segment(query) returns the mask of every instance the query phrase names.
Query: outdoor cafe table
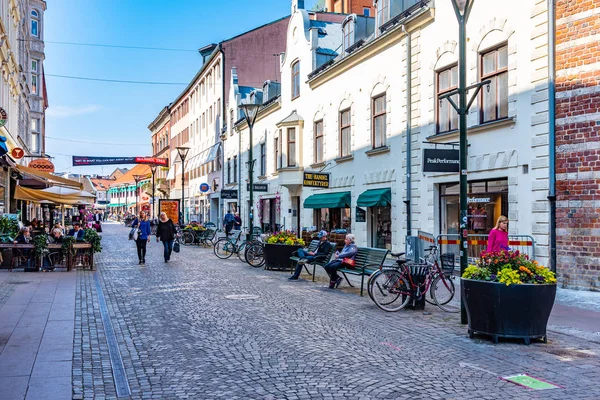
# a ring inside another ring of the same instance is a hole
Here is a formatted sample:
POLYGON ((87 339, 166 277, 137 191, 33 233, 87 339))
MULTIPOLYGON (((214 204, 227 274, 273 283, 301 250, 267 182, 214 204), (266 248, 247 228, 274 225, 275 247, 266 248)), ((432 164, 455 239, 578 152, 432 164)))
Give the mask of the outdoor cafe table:
POLYGON ((31 244, 25 244, 5 243, 0 243, 0 250, 4 255, 4 251, 9 249, 11 250, 15 249, 24 250, 29 250, 33 251, 35 245, 31 244))
POLYGON ((93 271, 94 263, 94 254, 90 243, 78 242, 80 243, 73 243, 73 249, 75 250, 75 254, 70 253, 70 257, 69 269, 75 266, 80 267, 88 267, 93 271))

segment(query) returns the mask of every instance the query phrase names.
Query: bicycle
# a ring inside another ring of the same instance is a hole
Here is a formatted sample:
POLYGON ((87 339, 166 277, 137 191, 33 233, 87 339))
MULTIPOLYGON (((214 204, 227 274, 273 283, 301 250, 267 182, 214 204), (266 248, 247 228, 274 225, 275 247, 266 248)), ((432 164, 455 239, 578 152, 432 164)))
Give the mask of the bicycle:
POLYGON ((245 255, 246 261, 249 265, 253 267, 258 268, 262 267, 265 263, 264 252, 264 243, 261 238, 261 240, 255 241, 251 243, 246 246, 245 255))
POLYGON ((455 293, 453 278, 450 274, 444 273, 437 262, 437 247, 433 246, 428 249, 429 253, 417 263, 397 262, 398 266, 385 266, 371 275, 368 282, 368 291, 371 298, 379 308, 385 311, 392 312, 398 311, 406 307, 411 300, 420 300, 424 298, 427 302, 427 297, 428 291, 433 302, 428 301, 446 312, 459 312, 460 308, 449 304, 455 293))

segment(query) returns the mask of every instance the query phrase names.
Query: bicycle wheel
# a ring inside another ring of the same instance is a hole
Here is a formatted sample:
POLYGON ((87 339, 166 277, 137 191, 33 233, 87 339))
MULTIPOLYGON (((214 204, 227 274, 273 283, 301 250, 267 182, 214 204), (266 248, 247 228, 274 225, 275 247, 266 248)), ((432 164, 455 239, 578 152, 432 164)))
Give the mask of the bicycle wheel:
POLYGON ((194 238, 194 233, 190 231, 184 231, 181 236, 181 240, 184 245, 188 246, 193 244, 194 242, 195 236, 194 238))
POLYGON ((258 268, 262 267, 265 263, 264 254, 264 249, 261 243, 255 243, 247 246, 245 253, 247 263, 253 267, 258 268))
POLYGON ((225 238, 223 238, 217 242, 214 248, 214 252, 216 256, 222 259, 228 259, 235 251, 235 245, 230 241, 225 238))
POLYGON ((383 310, 389 312, 393 312, 398 311, 405 307, 410 301, 410 285, 400 271, 394 270, 382 270, 380 274, 374 276, 371 282, 372 286, 371 293, 372 298, 376 305, 383 310))
POLYGON ((432 283, 430 291, 437 306, 444 311, 449 312, 460 312, 460 305, 458 304, 451 303, 451 301, 454 297, 455 291, 455 287, 453 281, 448 276, 441 275, 436 277, 432 283))
POLYGON ((247 262, 246 257, 247 242, 245 241, 240 244, 237 249, 237 253, 239 260, 243 262, 247 262))

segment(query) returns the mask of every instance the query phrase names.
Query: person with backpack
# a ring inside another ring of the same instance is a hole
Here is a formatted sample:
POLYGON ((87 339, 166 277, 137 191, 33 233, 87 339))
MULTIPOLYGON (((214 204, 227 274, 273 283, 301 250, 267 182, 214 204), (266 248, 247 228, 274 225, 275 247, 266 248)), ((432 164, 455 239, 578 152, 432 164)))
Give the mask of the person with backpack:
POLYGON ((232 215, 231 210, 228 210, 228 211, 224 217, 223 223, 224 225, 226 235, 229 236, 230 231, 232 230, 235 223, 235 218, 233 214, 232 215))

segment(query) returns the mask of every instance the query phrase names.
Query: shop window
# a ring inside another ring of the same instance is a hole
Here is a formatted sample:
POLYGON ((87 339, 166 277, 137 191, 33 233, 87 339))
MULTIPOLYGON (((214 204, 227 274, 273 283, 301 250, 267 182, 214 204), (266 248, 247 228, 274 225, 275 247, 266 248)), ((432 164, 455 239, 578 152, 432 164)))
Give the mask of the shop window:
POLYGON ((295 61, 297 62, 293 63, 291 68, 292 70, 292 99, 293 99, 297 98, 300 94, 300 66, 299 61, 295 61))
POLYGON ((482 87, 480 97, 481 102, 480 113, 480 122, 482 123, 494 121, 508 117, 508 46, 505 44, 497 48, 484 52, 480 54, 480 81, 491 80, 491 84, 482 87))
MULTIPOLYGON (((437 72, 437 91, 436 95, 437 103, 437 133, 444 133, 456 130, 458 129, 458 114, 454 108, 447 99, 440 99, 441 96, 458 88, 458 65, 453 65, 437 72)), ((458 94, 451 97, 454 102, 458 105, 458 94)))
POLYGON ((386 145, 386 96, 384 93, 383 95, 376 97, 372 99, 372 133, 373 131, 372 142, 373 148, 377 148, 382 147, 386 145))
POLYGON ((287 167, 296 167, 296 132, 295 128, 288 128, 287 131, 287 167))
POLYGON ((351 151, 351 118, 350 109, 348 109, 340 112, 340 157, 344 157, 350 155, 351 151))
POLYGON ((346 231, 346 233, 351 233, 351 208, 328 208, 326 209, 314 209, 314 215, 315 225, 319 230, 323 229, 329 232, 337 231, 346 231))
POLYGON ((315 122, 314 129, 314 162, 319 163, 323 162, 324 158, 323 143, 323 120, 315 122))

